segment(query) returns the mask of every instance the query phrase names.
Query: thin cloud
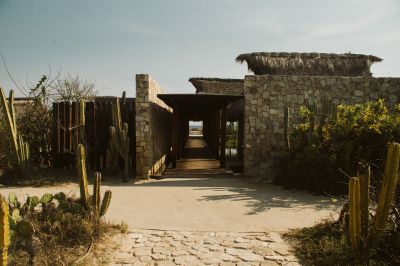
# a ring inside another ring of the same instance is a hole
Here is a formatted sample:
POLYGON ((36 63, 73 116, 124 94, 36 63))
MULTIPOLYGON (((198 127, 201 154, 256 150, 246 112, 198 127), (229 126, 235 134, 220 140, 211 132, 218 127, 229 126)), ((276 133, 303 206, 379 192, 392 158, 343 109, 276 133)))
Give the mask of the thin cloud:
POLYGON ((307 34, 298 40, 299 42, 308 41, 316 39, 326 36, 330 36, 350 34, 362 29, 390 15, 391 15, 398 11, 395 9, 387 9, 381 10, 380 12, 370 13, 354 20, 340 23, 335 22, 334 24, 327 25, 323 25, 319 27, 315 30, 307 34))

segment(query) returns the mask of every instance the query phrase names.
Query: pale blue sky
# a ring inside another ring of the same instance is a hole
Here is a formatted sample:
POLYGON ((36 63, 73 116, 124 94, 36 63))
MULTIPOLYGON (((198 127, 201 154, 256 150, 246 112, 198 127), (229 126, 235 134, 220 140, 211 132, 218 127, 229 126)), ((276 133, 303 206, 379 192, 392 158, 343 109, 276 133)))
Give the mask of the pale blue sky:
MULTIPOLYGON (((116 0, 112 1, 86 0, 0 0, 0 48, 6 59, 9 69, 21 84, 27 79, 35 82, 48 71, 48 63, 53 69, 62 68, 63 72, 78 74, 85 78, 96 81, 96 87, 100 95, 120 95, 125 89, 130 97, 135 95, 134 74, 139 73, 149 73, 169 93, 195 92, 188 80, 191 76, 242 78, 248 73, 246 66, 237 64, 234 59, 240 53, 260 51, 325 52, 341 53, 346 52, 372 54, 385 59, 372 68, 375 76, 400 76, 400 1, 396 0, 302 0, 274 0, 151 0, 141 1, 116 0)), ((2 66, 0 66, 0 85, 7 90, 14 87, 2 66)))

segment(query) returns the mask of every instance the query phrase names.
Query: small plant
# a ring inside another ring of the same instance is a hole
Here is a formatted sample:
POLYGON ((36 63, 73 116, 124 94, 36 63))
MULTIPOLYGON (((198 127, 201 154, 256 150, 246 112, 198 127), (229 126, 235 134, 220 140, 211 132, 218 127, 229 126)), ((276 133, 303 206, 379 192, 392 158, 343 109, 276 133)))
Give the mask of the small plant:
POLYGON ((0 107, 2 111, 3 115, 3 119, 7 129, 7 133, 2 132, 1 140, 1 144, 3 147, 7 147, 11 145, 11 149, 5 148, 4 151, 6 155, 9 170, 10 169, 17 168, 19 174, 24 175, 26 174, 30 167, 30 157, 29 144, 26 142, 24 140, 17 130, 17 124, 15 115, 14 104, 14 93, 11 89, 10 92, 8 102, 5 96, 4 92, 2 88, 0 88, 0 107), (7 141, 7 140, 11 140, 11 144, 7 141))

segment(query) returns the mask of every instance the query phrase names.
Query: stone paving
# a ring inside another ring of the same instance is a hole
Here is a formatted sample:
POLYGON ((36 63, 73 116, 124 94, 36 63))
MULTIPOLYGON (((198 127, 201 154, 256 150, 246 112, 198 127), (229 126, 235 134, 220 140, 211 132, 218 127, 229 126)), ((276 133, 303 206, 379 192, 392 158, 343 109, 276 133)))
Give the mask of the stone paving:
POLYGON ((112 251, 109 244, 101 250, 97 248, 94 252, 94 256, 97 260, 97 264, 104 265, 152 265, 156 266, 169 265, 253 265, 263 266, 286 265, 290 266, 299 265, 297 258, 291 254, 288 244, 282 239, 278 233, 244 233, 222 232, 184 232, 152 230, 136 230, 124 235, 116 235, 112 237, 114 243, 118 243, 112 251))

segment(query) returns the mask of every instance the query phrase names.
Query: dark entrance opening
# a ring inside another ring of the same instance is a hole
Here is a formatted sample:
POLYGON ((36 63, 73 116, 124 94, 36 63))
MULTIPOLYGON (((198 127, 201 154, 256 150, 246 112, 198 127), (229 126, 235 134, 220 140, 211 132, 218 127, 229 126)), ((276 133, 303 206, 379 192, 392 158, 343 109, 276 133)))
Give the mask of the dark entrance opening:
POLYGON ((196 163, 200 169, 215 169, 220 168, 224 169, 226 166, 226 141, 227 119, 227 109, 228 105, 239 100, 243 99, 243 96, 229 95, 199 94, 160 94, 157 96, 173 109, 172 134, 172 152, 171 154, 172 168, 177 169, 185 169, 185 167, 196 167, 196 163), (196 135, 195 133, 199 133, 198 129, 195 130, 196 123, 201 126, 201 134, 196 135), (197 162, 193 163, 194 159, 197 162))

